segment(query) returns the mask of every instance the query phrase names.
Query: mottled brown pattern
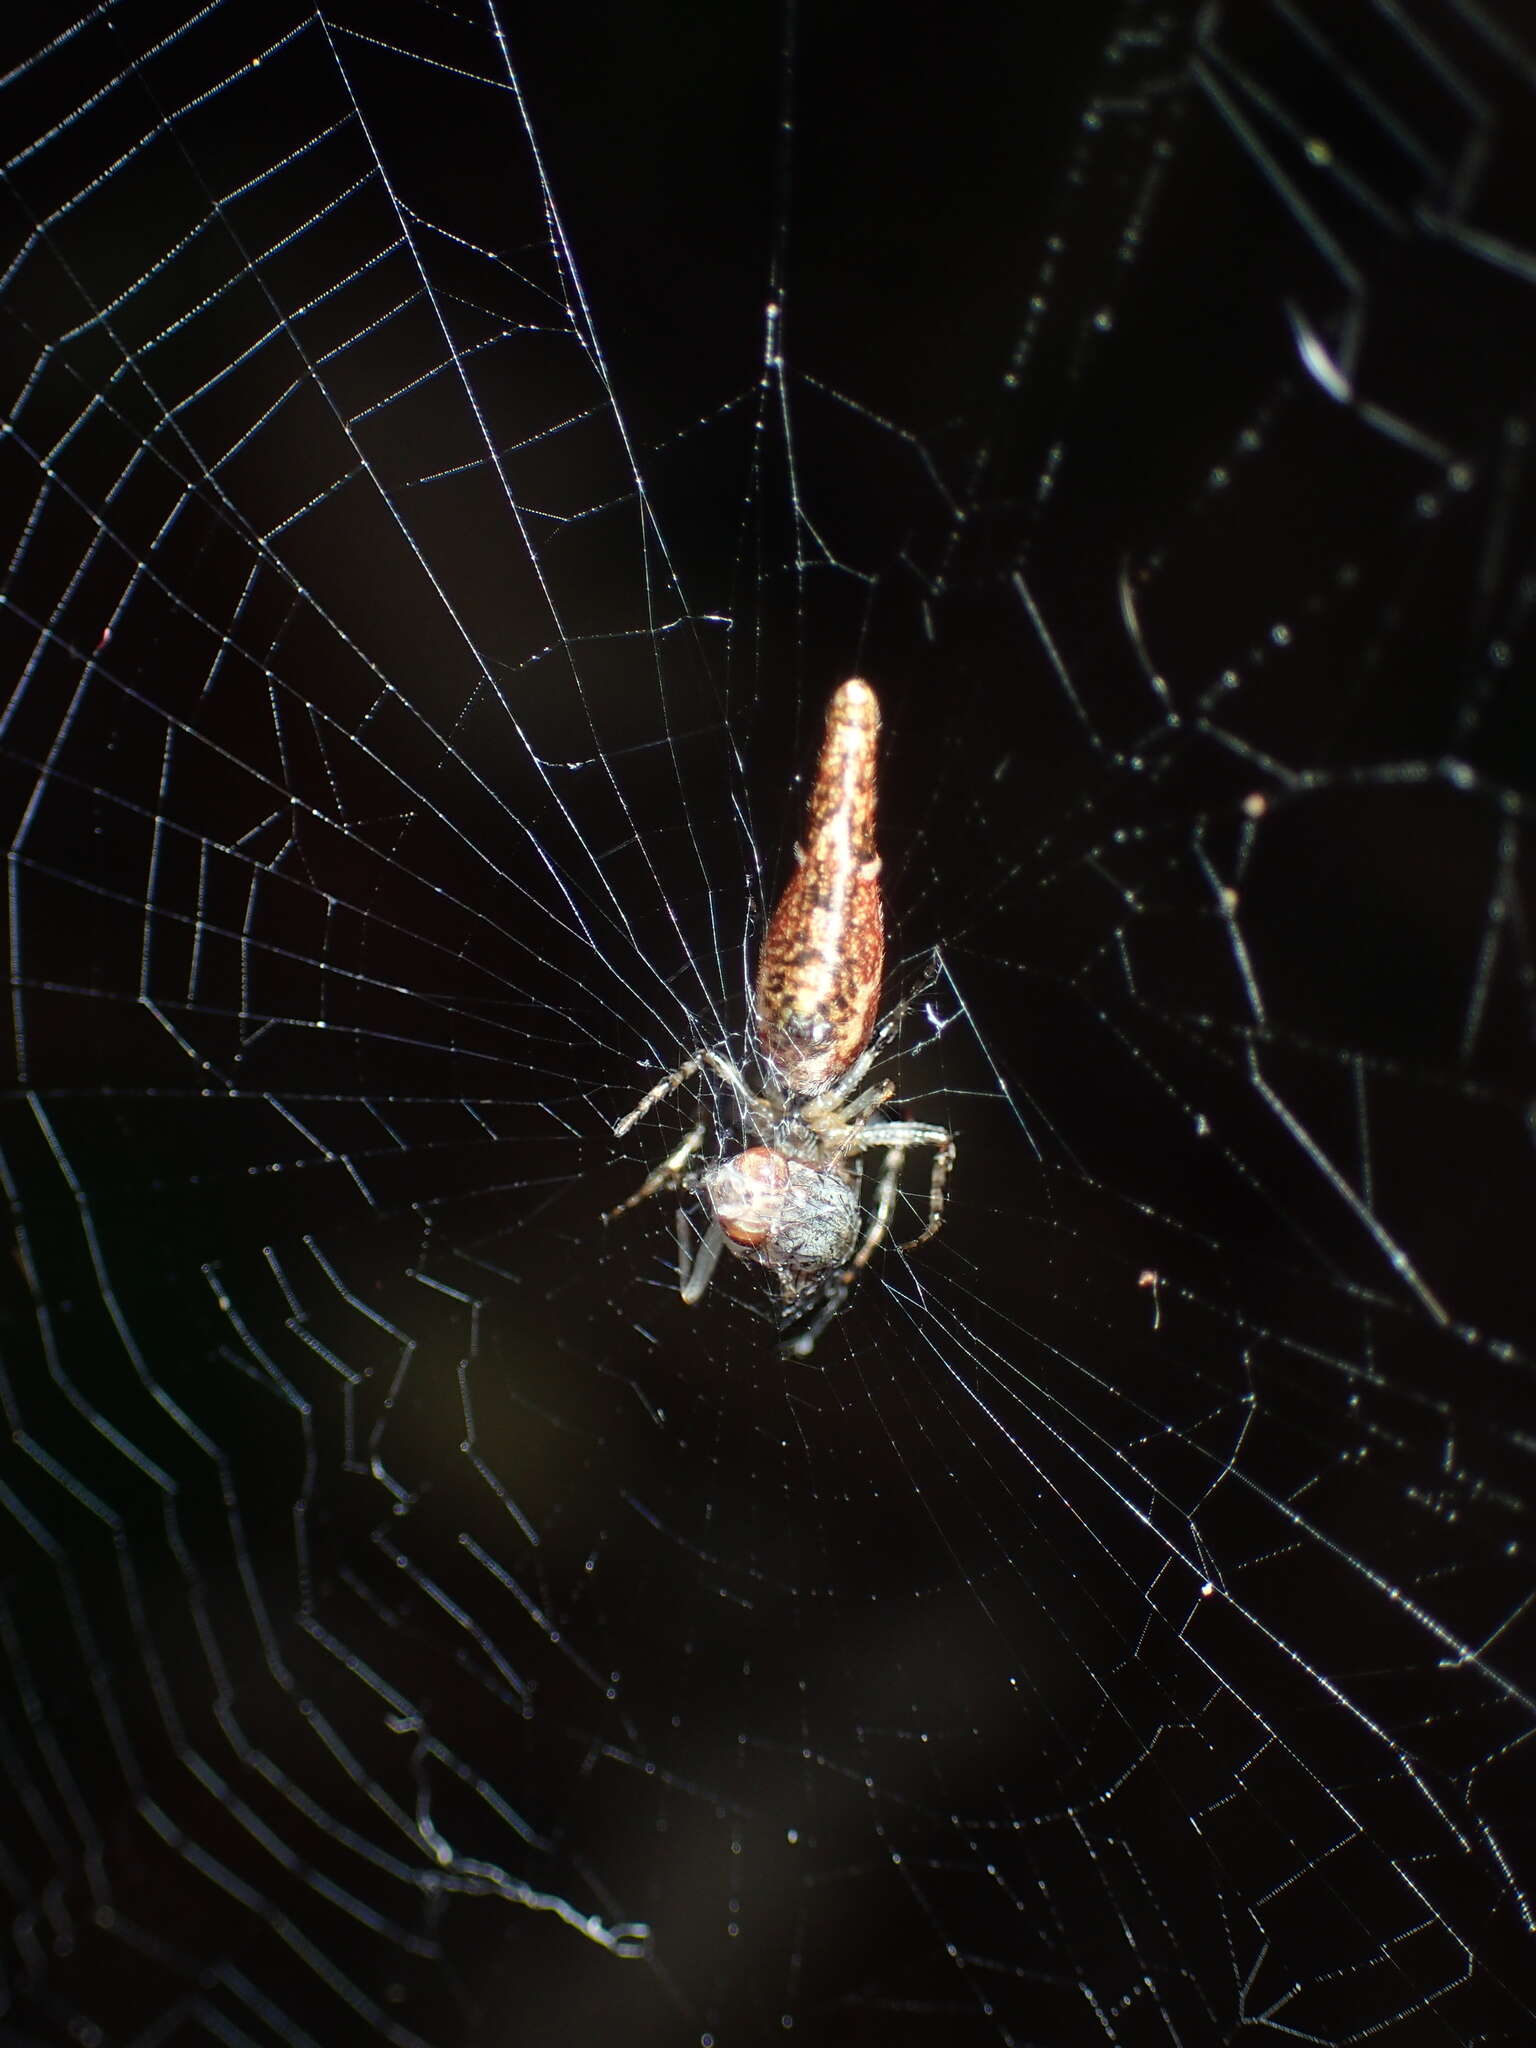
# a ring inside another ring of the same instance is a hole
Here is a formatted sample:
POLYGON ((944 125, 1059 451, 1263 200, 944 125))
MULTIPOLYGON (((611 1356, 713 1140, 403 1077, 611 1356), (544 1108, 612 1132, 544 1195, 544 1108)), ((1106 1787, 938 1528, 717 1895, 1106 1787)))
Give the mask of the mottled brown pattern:
POLYGON ((789 1093, 807 1096, 822 1093, 853 1065, 872 1034, 880 1001, 884 950, 880 863, 875 843, 876 773, 879 709, 873 688, 861 679, 849 679, 833 693, 797 866, 768 925, 759 960, 756 993, 758 1039, 789 1093))

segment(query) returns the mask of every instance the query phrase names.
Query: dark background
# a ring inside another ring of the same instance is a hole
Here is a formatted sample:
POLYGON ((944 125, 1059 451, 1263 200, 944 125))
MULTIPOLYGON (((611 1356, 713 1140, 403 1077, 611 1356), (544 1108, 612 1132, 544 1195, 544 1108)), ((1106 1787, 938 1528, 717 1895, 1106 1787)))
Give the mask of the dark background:
POLYGON ((0 1152, 16 1233, 0 1307, 0 1634, 4 2042, 821 2043, 1523 2042, 1536 2012, 1531 1935, 1531 945, 1532 50, 1499 10, 1267 8, 552 10, 153 8, 7 28, 3 725, 13 1055, 0 1152), (670 1203, 600 1221, 689 1125, 686 1095, 615 1143, 611 1122, 695 1045, 742 1042, 755 933, 786 870, 827 689, 857 671, 880 688, 892 997, 940 946, 945 976, 904 1030, 900 1101, 959 1138, 944 1232, 913 1258, 884 1253, 808 1361, 779 1353, 768 1295, 738 1267, 691 1313, 675 1297, 670 1203))

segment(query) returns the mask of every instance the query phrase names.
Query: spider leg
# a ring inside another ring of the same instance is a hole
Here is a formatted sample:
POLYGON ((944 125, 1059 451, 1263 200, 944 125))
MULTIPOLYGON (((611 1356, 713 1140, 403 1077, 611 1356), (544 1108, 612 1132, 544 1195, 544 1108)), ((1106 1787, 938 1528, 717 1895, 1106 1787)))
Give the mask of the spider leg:
POLYGON ((640 1188, 615 1208, 605 1213, 604 1220, 610 1221, 638 1205, 666 1187, 674 1185, 681 1180, 691 1159, 703 1142, 708 1125, 698 1122, 673 1153, 652 1171, 640 1188))
POLYGON ((689 1225, 682 1206, 676 1211, 676 1230, 679 1259, 678 1271, 680 1296, 685 1305, 694 1306, 701 1300, 709 1285, 725 1241, 724 1231, 718 1220, 713 1222, 696 1247, 690 1246, 689 1225))
POLYGON ((743 1110, 750 1111, 761 1100, 750 1087, 736 1065, 727 1058, 711 1050, 704 1050, 692 1055, 653 1086, 632 1109, 613 1124, 613 1134, 621 1138, 658 1103, 706 1066, 726 1082, 734 1091, 743 1110))
POLYGON ((887 1150, 876 1197, 873 1217, 863 1240, 848 1269, 850 1276, 863 1268, 886 1235, 894 1209, 904 1152, 902 1146, 892 1143, 887 1150))
MULTIPOLYGON (((846 1127, 855 1136, 876 1110, 882 1107, 895 1094, 895 1082, 889 1081, 872 1086, 844 1108, 838 1109, 832 1119, 838 1127, 846 1127)), ((803 1113, 805 1121, 815 1128, 826 1119, 818 1109, 809 1109, 803 1113)))
POLYGON ((654 1106, 699 1070, 699 1056, 691 1057, 661 1080, 627 1113, 612 1126, 615 1137, 622 1137, 654 1106))
POLYGON ((858 1135, 861 1148, 888 1147, 875 1218, 855 1265, 863 1265, 884 1235, 894 1208, 897 1182, 907 1150, 924 1146, 933 1148, 927 1223, 920 1235, 900 1248, 911 1252, 933 1237, 941 1225, 946 1183, 956 1150, 953 1134, 941 1126, 916 1123, 892 1122, 866 1125, 858 1135))
POLYGON ((930 1240, 941 1226, 947 1180, 955 1156, 956 1148, 953 1137, 946 1133, 944 1142, 935 1144, 929 1188, 928 1221, 919 1236, 900 1247, 905 1252, 913 1251, 930 1240))
POLYGON ((936 947, 921 979, 911 991, 888 1012, 875 1031, 868 1044, 847 1072, 821 1099, 821 1107, 836 1111, 860 1085, 872 1065, 915 1004, 940 977, 943 971, 941 954, 936 947))
POLYGON ((907 1005, 903 1003, 896 1006, 879 1025, 868 1044, 845 1074, 819 1098, 819 1107, 836 1112, 857 1089, 882 1050, 905 1016, 907 1005))
POLYGON ((737 1066, 723 1055, 710 1051, 703 1051, 697 1057, 697 1064, 707 1066, 732 1088, 743 1111, 748 1112, 761 1105, 761 1098, 749 1085, 737 1066))
POLYGON ((851 1288, 852 1267, 828 1275, 823 1283, 822 1300, 805 1324, 779 1347, 782 1355, 798 1358, 808 1358, 822 1334, 843 1307, 851 1288))

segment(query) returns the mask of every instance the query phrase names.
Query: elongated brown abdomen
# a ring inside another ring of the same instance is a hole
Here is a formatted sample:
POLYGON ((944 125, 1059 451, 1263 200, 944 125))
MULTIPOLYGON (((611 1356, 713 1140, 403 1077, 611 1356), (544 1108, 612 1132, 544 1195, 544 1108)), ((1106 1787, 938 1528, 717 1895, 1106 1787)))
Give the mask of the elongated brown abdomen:
POLYGON ((881 997, 884 943, 879 857, 875 845, 876 771, 879 709, 873 688, 862 679, 849 679, 832 696, 797 865, 768 926, 759 958, 756 991, 758 1039, 789 1094, 811 1097, 824 1091, 852 1066, 872 1035, 881 997))

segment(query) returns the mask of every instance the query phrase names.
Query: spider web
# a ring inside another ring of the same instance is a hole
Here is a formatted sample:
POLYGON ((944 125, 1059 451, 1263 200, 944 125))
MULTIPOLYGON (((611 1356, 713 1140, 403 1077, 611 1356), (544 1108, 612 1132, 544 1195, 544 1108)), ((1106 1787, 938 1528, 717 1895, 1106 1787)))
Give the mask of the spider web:
POLYGON ((1487 7, 1092 6, 1049 28, 1013 9, 929 27, 874 14, 256 6, 119 4, 14 44, 6 77, 4 759, 12 1060, 0 1155, 15 1228, 3 1299, 0 1603, 5 2042, 452 2042, 1513 2043, 1531 2039, 1532 1561, 1530 714, 1533 46, 1487 7), (903 1111, 957 1133, 944 1231, 910 1259, 885 1247, 807 1360, 780 1351, 763 1276, 733 1266, 695 1310, 678 1302, 671 1202, 602 1221, 693 1121, 686 1089, 616 1143, 612 1122, 697 1046, 743 1054, 756 935, 786 871, 828 689, 852 672, 880 688, 892 1000, 943 963, 887 1063, 903 1111))

